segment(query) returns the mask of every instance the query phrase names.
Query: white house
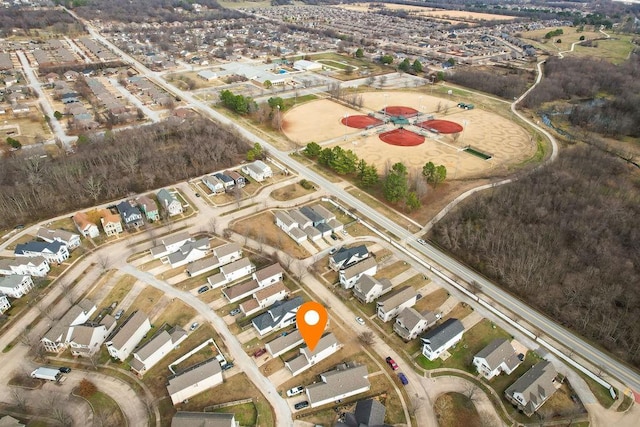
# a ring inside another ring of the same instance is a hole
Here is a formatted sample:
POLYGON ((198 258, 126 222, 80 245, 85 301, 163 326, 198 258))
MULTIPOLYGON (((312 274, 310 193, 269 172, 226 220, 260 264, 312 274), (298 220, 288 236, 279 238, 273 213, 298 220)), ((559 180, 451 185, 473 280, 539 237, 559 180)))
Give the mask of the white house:
POLYGON ((56 353, 67 347, 73 336, 73 327, 79 325, 86 323, 91 317, 97 308, 93 302, 85 298, 77 304, 72 306, 45 334, 41 340, 46 351, 56 353))
POLYGON ((225 192, 225 187, 224 182, 217 177, 213 175, 207 175, 202 178, 202 182, 210 189, 213 194, 220 194, 225 192))
POLYGON ((49 261, 41 256, 39 257, 28 258, 22 257, 15 259, 0 259, 0 274, 8 275, 12 275, 16 274, 21 275, 28 275, 38 277, 45 277, 50 270, 49 261))
POLYGON ((187 368, 183 371, 169 377, 168 382, 167 389, 174 405, 182 402, 200 393, 216 386, 223 382, 223 378, 220 363, 217 359, 213 358, 187 368))
POLYGON ((464 332, 464 327, 461 322, 457 319, 450 318, 435 328, 421 336, 422 346, 423 344, 422 354, 428 359, 432 361, 439 357, 442 353, 457 343, 461 340, 464 332))
POLYGON ((73 233, 63 230, 50 230, 42 227, 38 229, 36 237, 37 237, 49 243, 52 243, 56 241, 62 243, 67 246, 69 250, 75 249, 77 247, 81 245, 80 236, 77 234, 73 233))
POLYGON ((274 304, 264 313, 252 319, 252 324, 258 332, 261 337, 273 331, 286 327, 295 323, 296 319, 296 314, 303 301, 301 297, 294 297, 294 298, 274 304))
POLYGON ((376 303, 377 315, 382 321, 386 322, 397 316, 404 308, 411 307, 417 302, 417 293, 413 287, 409 286, 405 286, 397 290, 378 299, 376 303))
POLYGON ((172 268, 176 268, 197 260, 204 258, 210 252, 210 243, 209 238, 205 237, 194 241, 188 241, 181 246, 177 251, 169 254, 168 256, 161 258, 163 263, 170 263, 172 268))
POLYGON ((231 302, 235 302, 240 300, 252 294, 260 288, 258 283, 254 279, 224 288, 222 292, 227 299, 231 302))
POLYGON ((289 361, 285 361, 285 365, 290 371, 293 377, 308 369, 312 366, 327 358, 338 351, 342 347, 333 333, 328 333, 320 339, 313 351, 311 351, 306 345, 299 349, 300 354, 289 361))
POLYGON ((263 162, 259 160, 257 160, 252 163, 246 164, 241 168, 242 172, 248 175, 252 178, 258 182, 261 182, 273 175, 271 168, 263 162))
POLYGON ((106 343, 109 354, 114 358, 125 361, 138 344, 149 331, 151 327, 148 317, 143 311, 136 311, 128 317, 115 333, 106 343))
POLYGON ((349 289, 353 288, 356 282, 364 275, 375 275, 377 271, 377 262, 373 257, 369 257, 355 264, 349 266, 339 271, 339 280, 344 289, 349 289))
POLYGON ((530 416, 538 410, 555 392, 559 386, 556 381, 557 372, 550 362, 543 360, 532 367, 509 387, 505 391, 506 398, 524 412, 525 415, 530 416))
POLYGON ((406 307, 398 315, 394 324, 394 330, 403 340, 408 341, 415 339, 423 332, 432 326, 440 319, 441 315, 428 311, 424 314, 420 313, 411 307, 406 307))
POLYGON ((107 209, 101 209, 99 212, 101 219, 101 223, 104 231, 107 236, 111 236, 119 234, 123 232, 123 229, 121 220, 120 215, 114 214, 107 209))
POLYGON ((276 221, 276 225, 280 228, 291 238, 297 243, 299 244, 306 240, 307 240, 307 234, 298 227, 298 223, 285 211, 276 211, 274 214, 276 221))
POLYGON ((509 341, 505 339, 496 338, 489 344, 474 356, 473 363, 479 373, 489 380, 503 372, 509 375, 522 363, 523 355, 518 355, 509 341))
POLYGON ((275 283, 283 280, 283 270, 279 263, 276 263, 261 269, 253 273, 253 277, 258 283, 261 287, 265 287, 275 283))
POLYGON ((385 278, 379 280, 374 277, 367 274, 363 274, 353 287, 354 296, 363 303, 369 303, 375 301, 376 299, 392 290, 393 286, 390 280, 385 278))
POLYGON ((298 210, 294 209, 295 210, 291 210, 287 213, 291 218, 292 220, 296 222, 301 230, 313 226, 313 222, 307 217, 298 210))
POLYGON ((342 269, 357 263, 369 257, 369 253, 365 245, 360 245, 350 248, 342 248, 339 250, 329 258, 329 266, 335 271, 342 269))
POLYGON ((106 315, 99 324, 87 324, 72 326, 71 337, 69 344, 70 349, 73 356, 90 356, 96 353, 109 335, 112 332, 116 325, 115 319, 112 316, 106 315))
POLYGON ((289 294, 288 288, 281 281, 255 291, 252 299, 240 304, 240 307, 244 314, 248 316, 286 298, 289 294))
POLYGON ((0 277, 0 293, 5 294, 10 297, 15 298, 19 298, 25 295, 33 288, 34 284, 31 276, 25 275, 12 275, 4 277, 0 277))
POLYGON ((355 365, 343 364, 330 371, 322 373, 320 376, 321 381, 307 386, 305 390, 311 408, 314 408, 353 396, 357 394, 367 392, 370 388, 370 383, 368 379, 368 371, 366 365, 355 365))
POLYGON ((151 249, 151 253, 154 259, 158 259, 169 254, 177 251, 186 243, 195 241, 187 231, 165 237, 160 239, 160 244, 152 248, 151 249))
POLYGON ((133 358, 130 363, 131 369, 141 376, 155 365, 171 351, 179 346, 187 337, 187 332, 177 326, 170 331, 162 330, 158 333, 149 341, 133 353, 133 358))
POLYGON ((293 66, 294 69, 300 71, 320 71, 323 69, 323 65, 320 63, 314 61, 302 60, 296 60, 298 61, 294 61, 293 66))
POLYGON ((73 217, 73 221, 77 229, 84 237, 93 238, 98 237, 100 232, 98 227, 95 223, 91 222, 87 214, 83 212, 77 212, 73 217))
POLYGON ((251 263, 248 258, 241 258, 241 259, 221 267, 220 271, 224 276, 229 283, 253 273, 255 270, 255 265, 251 263))
POLYGON ((188 264, 186 270, 187 276, 191 277, 211 271, 221 266, 221 264, 216 256, 212 256, 210 257, 206 257, 188 264))
POLYGON ((286 335, 280 334, 274 339, 270 341, 265 344, 265 348, 274 358, 296 347, 303 342, 303 339, 299 331, 300 330, 295 329, 294 331, 284 334, 286 335))
POLYGON ((157 199, 164 210, 167 211, 168 215, 171 216, 177 215, 183 213, 183 209, 182 205, 174 195, 165 189, 160 189, 156 195, 157 199))
POLYGON ((17 257, 43 257, 50 262, 62 263, 69 258, 69 251, 66 245, 57 241, 51 243, 45 242, 32 241, 22 244, 17 244, 14 252, 17 257))
POLYGON ((0 294, 0 314, 2 314, 6 311, 11 307, 11 305, 6 295, 2 294, 0 294))
POLYGON ((225 265, 230 263, 236 261, 242 257, 243 253, 241 246, 236 243, 228 243, 213 249, 213 253, 218 259, 221 265, 225 265))

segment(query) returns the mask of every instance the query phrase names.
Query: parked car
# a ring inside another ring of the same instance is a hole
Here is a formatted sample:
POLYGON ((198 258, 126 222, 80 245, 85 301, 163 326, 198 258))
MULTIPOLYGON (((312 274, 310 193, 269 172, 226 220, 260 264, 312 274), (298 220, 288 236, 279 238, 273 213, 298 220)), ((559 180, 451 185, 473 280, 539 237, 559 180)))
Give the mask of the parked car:
POLYGON ((58 369, 60 370, 59 371, 66 374, 71 372, 71 368, 67 367, 62 367, 58 369))
POLYGON ((234 364, 231 362, 229 362, 221 366, 221 368, 224 372, 225 371, 234 367, 234 364))
POLYGON ((294 406, 294 407, 296 410, 300 410, 308 407, 309 406, 309 402, 307 401, 301 401, 303 402, 296 403, 294 406))
POLYGON ((190 330, 193 331, 198 328, 199 324, 198 322, 194 322, 190 327, 190 330))
POLYGON ((201 294, 207 292, 209 290, 209 286, 205 285, 198 289, 198 294, 201 294))
POLYGON ((199 193, 195 193, 196 198, 197 197, 200 197, 200 194, 199 193))
POLYGON ((294 387, 288 390, 287 391, 286 393, 288 397, 292 397, 302 393, 304 391, 304 387, 302 386, 296 386, 298 387, 294 387))
POLYGON ((397 363, 390 357, 385 358, 386 362, 394 371, 398 369, 398 367, 397 363))
POLYGON ((335 248, 330 249, 329 254, 330 255, 332 255, 337 252, 337 248, 333 247, 335 248))
POLYGON ((409 382, 406 376, 402 373, 398 373, 398 377, 403 385, 407 385, 409 382))
POLYGON ((256 357, 256 358, 261 356, 266 353, 266 349, 265 348, 261 348, 259 349, 253 353, 253 356, 256 357))
POLYGON ((232 316, 235 316, 241 313, 241 309, 239 308, 237 308, 232 310, 228 313, 232 316))
POLYGON ((24 225, 23 224, 19 224, 14 227, 17 230, 24 229, 24 225))
POLYGON ((355 319, 357 323, 362 324, 360 325, 365 325, 365 321, 360 317, 356 317, 355 319))
POLYGON ((121 318, 124 313, 124 309, 119 309, 121 310, 118 310, 114 316, 115 319, 118 320, 121 318))
POLYGON ((334 241, 337 240, 338 240, 338 239, 337 235, 336 235, 332 233, 330 236, 334 241))
POLYGON ((426 241, 422 239, 417 239, 417 242, 422 245, 427 245, 426 241))

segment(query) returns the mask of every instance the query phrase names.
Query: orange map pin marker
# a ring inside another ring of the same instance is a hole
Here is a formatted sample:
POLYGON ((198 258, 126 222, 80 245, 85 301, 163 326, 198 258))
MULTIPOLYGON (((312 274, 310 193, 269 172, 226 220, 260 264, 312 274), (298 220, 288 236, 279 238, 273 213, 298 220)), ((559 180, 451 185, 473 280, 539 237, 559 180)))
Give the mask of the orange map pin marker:
POLYGON ((312 301, 313 302, 307 302, 301 305, 296 316, 296 323, 302 337, 310 350, 313 351, 322 336, 326 326, 328 318, 327 310, 320 304, 312 301))

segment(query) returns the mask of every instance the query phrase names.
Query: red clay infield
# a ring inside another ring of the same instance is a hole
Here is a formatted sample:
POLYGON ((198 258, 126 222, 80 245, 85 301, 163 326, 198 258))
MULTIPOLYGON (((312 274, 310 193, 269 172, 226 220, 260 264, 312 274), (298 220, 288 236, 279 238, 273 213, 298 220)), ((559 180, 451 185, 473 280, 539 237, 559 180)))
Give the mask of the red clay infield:
POLYGON ((424 143, 425 137, 404 129, 403 128, 399 128, 394 130, 380 134, 379 137, 382 141, 391 145, 402 146, 416 146, 424 143))
POLYGON ((418 111, 412 108, 403 106, 389 106, 383 109, 387 115, 394 116, 413 117, 417 115, 418 111))
POLYGON ((376 126, 382 124, 383 122, 377 118, 366 115, 352 115, 341 119, 341 123, 349 127, 363 129, 369 126, 376 126))
POLYGON ((417 126, 424 128, 430 129, 434 129, 443 134, 449 134, 462 132, 463 128, 460 124, 446 120, 429 120, 417 124, 417 126))

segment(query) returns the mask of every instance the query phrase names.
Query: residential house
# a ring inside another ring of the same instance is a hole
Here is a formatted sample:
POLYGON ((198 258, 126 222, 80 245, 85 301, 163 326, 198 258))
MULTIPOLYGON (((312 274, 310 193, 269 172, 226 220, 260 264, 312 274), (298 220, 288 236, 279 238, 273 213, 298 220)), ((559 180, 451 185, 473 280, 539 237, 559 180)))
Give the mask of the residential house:
POLYGON ((355 264, 353 264, 339 271, 339 280, 344 289, 349 289, 353 288, 356 282, 364 275, 375 275, 377 271, 377 263, 374 257, 369 257, 355 264))
POLYGON ((170 263, 172 268, 176 268, 197 260, 204 258, 210 252, 210 243, 209 238, 205 237, 194 241, 188 241, 181 246, 178 250, 161 259, 163 263, 170 263))
POLYGON ((509 375, 521 364, 524 358, 524 354, 517 354, 515 350, 509 341, 505 339, 496 338, 488 345, 475 355, 473 359, 473 364, 479 373, 489 380, 503 372, 509 375))
POLYGON ((357 401, 354 412, 349 412, 345 414, 341 421, 337 422, 334 427, 392 427, 389 425, 384 423, 386 413, 386 409, 384 405, 378 401, 373 399, 357 401))
POLYGON ((295 376, 308 369, 312 366, 327 358, 338 351, 342 347, 333 333, 326 333, 318 342, 312 352, 306 345, 299 349, 300 354, 289 361, 285 361, 285 365, 291 372, 292 376, 295 376))
POLYGON ((221 265, 225 265, 238 260, 242 257, 243 253, 241 246, 236 243, 230 243, 214 248, 213 251, 214 254, 218 259, 221 265))
POLYGON ((240 300, 250 295, 256 291, 260 288, 259 284, 254 279, 248 281, 224 288, 222 292, 227 299, 231 302, 235 302, 240 300))
POLYGON ((253 298, 241 304, 240 307, 244 314, 248 316, 286 298, 289 294, 289 291, 282 281, 281 281, 258 290, 253 294, 253 298))
POLYGON ((69 341, 69 346, 73 356, 83 356, 88 357, 99 351, 100 347, 109 335, 116 327, 116 321, 112 316, 107 315, 98 323, 87 323, 71 327, 71 337, 69 341))
POLYGON ((210 257, 206 257, 188 264, 186 271, 188 277, 191 277, 211 271, 221 266, 221 264, 217 257, 214 256, 210 257))
POLYGON ((160 189, 156 195, 157 198, 162 208, 166 210, 169 216, 177 215, 182 213, 183 209, 182 205, 174 195, 165 189, 160 189))
POLYGON ((532 367, 505 390, 505 397, 528 417, 534 414, 555 392, 558 385, 556 382, 557 372, 550 362, 543 360, 532 367))
POLYGON ((316 204, 310 207, 317 215, 318 215, 323 218, 325 223, 327 223, 332 220, 336 220, 336 215, 334 214, 330 211, 320 204, 316 204))
POLYGON ((98 226, 90 220, 88 215, 83 212, 77 212, 73 217, 73 221, 77 229, 84 237, 93 238, 98 237, 100 232, 98 226))
POLYGON ((64 230, 50 230, 42 227, 38 229, 36 237, 41 239, 48 243, 59 242, 67 246, 68 250, 70 251, 80 246, 81 243, 79 234, 72 233, 64 230))
POLYGON ((306 229, 308 227, 313 227, 313 224, 311 220, 300 212, 299 210, 295 209, 293 210, 288 211, 288 215, 297 223, 299 228, 302 230, 306 229))
POLYGON ((59 264, 69 258, 69 252, 67 246, 61 242, 55 241, 51 243, 45 242, 32 241, 22 244, 17 244, 14 252, 17 257, 43 257, 50 262, 55 262, 59 264))
POLYGON ((289 234, 291 230, 298 227, 298 223, 294 220, 291 217, 286 211, 275 211, 274 215, 276 220, 275 222, 277 226, 288 234, 289 234))
POLYGON ((109 338, 106 344, 109 353, 112 357, 121 361, 125 361, 138 344, 149 331, 151 327, 148 316, 143 312, 139 310, 131 314, 117 330, 113 336, 109 338))
POLYGON ((421 336, 422 346, 423 344, 422 354, 428 359, 432 361, 439 357, 442 353, 460 341, 464 332, 464 327, 458 319, 450 318, 435 328, 427 332, 421 336))
POLYGON ((239 423, 236 421, 233 413, 198 412, 191 412, 179 411, 173 416, 170 427, 239 427, 239 423))
POLYGON ((134 206, 128 201, 123 201, 116 205, 116 207, 123 221, 126 228, 138 228, 144 225, 144 222, 142 214, 138 208, 134 206))
POLYGON ((244 165, 241 169, 242 172, 248 175, 256 181, 261 182, 273 175, 271 168, 263 162, 259 160, 257 160, 251 163, 244 165))
POLYGON ((276 263, 257 271, 253 273, 253 277, 258 283, 260 287, 265 287, 275 283, 283 280, 283 270, 279 263, 276 263))
POLYGON ((144 195, 137 198, 136 201, 141 210, 145 215, 146 219, 151 222, 158 221, 160 218, 158 207, 154 200, 147 196, 144 195))
POLYGON ((46 351, 56 353, 66 348, 72 338, 73 330, 74 326, 85 324, 95 312, 97 308, 93 302, 87 299, 84 299, 78 303, 74 305, 46 332, 41 341, 46 351))
POLYGON ((288 333, 284 333, 278 336, 274 339, 266 343, 265 348, 271 355, 272 357, 276 357, 296 347, 303 342, 303 339, 299 331, 300 330, 295 329, 294 331, 288 333))
POLYGON ((344 230, 344 224, 334 218, 334 219, 327 221, 326 225, 335 233, 339 232, 343 230, 344 230))
POLYGON ((130 362, 131 369, 141 376, 148 370, 154 366, 171 351, 179 346, 187 337, 187 332, 177 326, 169 331, 163 329, 158 333, 149 341, 133 353, 133 358, 130 362))
POLYGON ((229 283, 253 273, 255 270, 255 265, 251 263, 248 258, 241 258, 241 259, 221 267, 220 271, 224 276, 228 284, 229 283))
POLYGON ((307 386, 305 390, 311 408, 315 408, 326 404, 335 402, 370 390, 370 383, 368 379, 368 371, 366 365, 342 364, 337 367, 333 370, 320 374, 321 381, 307 386))
POLYGON ((317 227, 321 224, 325 224, 326 220, 309 206, 305 206, 301 208, 300 207, 299 211, 302 215, 306 216, 311 222, 313 227, 317 227))
POLYGON ((200 393, 216 386, 223 382, 223 378, 220 363, 217 359, 212 358, 192 366, 168 378, 168 382, 167 389, 174 405, 182 402, 200 393))
POLYGON ((45 258, 41 256, 30 258, 20 257, 16 259, 0 259, 0 274, 9 275, 19 274, 20 275, 27 275, 39 277, 45 277, 50 270, 49 261, 45 258))
POLYGON ((202 178, 202 182, 208 187, 213 194, 221 194, 225 192, 224 182, 217 177, 213 175, 207 175, 202 178))
POLYGON ((195 242, 195 239, 192 238, 188 232, 184 231, 170 236, 165 237, 160 239, 160 245, 151 248, 151 253, 154 259, 158 259, 168 255, 169 254, 178 251, 182 246, 188 242, 195 242))
POLYGON ((441 314, 428 311, 423 314, 411 307, 406 307, 398 315, 394 324, 394 330, 403 340, 408 341, 415 339, 423 332, 434 325, 441 317, 441 314))
POLYGON ((229 192, 230 191, 235 187, 235 183, 234 179, 228 176, 223 173, 215 173, 214 176, 224 183, 223 184, 225 192, 229 192))
POLYGON ((235 186, 239 187, 240 188, 244 187, 246 184, 245 177, 240 174, 236 171, 232 170, 228 170, 224 171, 224 174, 230 177, 234 180, 235 186))
POLYGON ((317 228, 312 226, 308 226, 302 230, 305 234, 308 239, 312 241, 317 241, 323 238, 322 234, 317 228))
POLYGON ((111 236, 119 234, 123 232, 123 229, 120 217, 119 215, 113 213, 107 209, 101 209, 99 212, 101 219, 101 223, 104 231, 107 236, 111 236))
POLYGON ((11 305, 6 295, 2 294, 0 294, 0 314, 4 314, 11 306, 11 305))
POLYGON ((376 305, 377 316, 383 321, 386 322, 397 316, 404 308, 411 307, 417 302, 417 293, 413 287, 409 286, 405 286, 387 295, 378 299, 376 305))
POLYGON ((361 245, 350 248, 341 248, 329 258, 329 266, 335 271, 342 269, 359 262, 369 257, 369 253, 365 245, 361 245))
POLYGON ((274 304, 264 313, 252 319, 252 323, 261 337, 273 331, 286 327, 295 323, 296 319, 296 313, 303 302, 301 297, 294 297, 294 298, 274 304))
POLYGON ((25 295, 33 288, 34 284, 31 276, 25 275, 10 275, 5 277, 0 277, 0 294, 5 294, 12 298, 19 298, 25 295))
POLYGON ((354 296, 363 303, 370 303, 376 300, 376 299, 392 290, 393 286, 390 280, 385 278, 379 279, 367 274, 363 274, 353 287, 354 296))

